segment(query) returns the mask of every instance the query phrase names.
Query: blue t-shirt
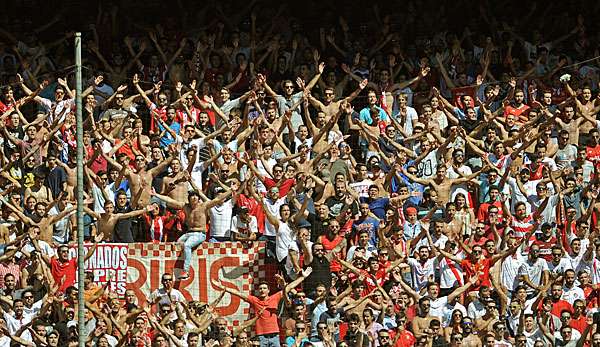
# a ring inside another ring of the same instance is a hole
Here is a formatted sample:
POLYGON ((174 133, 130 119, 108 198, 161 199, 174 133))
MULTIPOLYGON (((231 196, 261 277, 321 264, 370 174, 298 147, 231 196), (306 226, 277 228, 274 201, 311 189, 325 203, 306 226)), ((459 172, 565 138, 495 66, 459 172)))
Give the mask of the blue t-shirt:
MULTIPOLYGON (((459 120, 464 120, 466 119, 466 115, 465 110, 457 107, 456 106, 453 110, 459 120)), ((472 108, 474 109, 476 115, 479 117, 480 113, 480 108, 481 107, 477 106, 472 108)))
MULTIPOLYGON (((160 138, 160 142, 162 146, 167 146, 175 142, 175 140, 169 131, 166 131, 164 136, 160 138)), ((180 134, 181 125, 177 122, 173 122, 173 123, 169 125, 169 128, 173 130, 176 134, 180 134)), ((158 126, 160 132, 161 132, 166 129, 160 124, 158 126)))
POLYGON ((384 219, 385 217, 385 209, 389 204, 389 198, 382 198, 372 199, 364 197, 361 197, 360 200, 361 203, 368 203, 369 207, 370 210, 380 219, 384 219))
POLYGON ((378 239, 377 234, 380 222, 376 218, 368 217, 363 220, 358 220, 353 222, 352 229, 354 234, 357 235, 364 230, 368 231, 370 239, 370 243, 376 247, 378 239))
MULTIPOLYGON (((372 125, 373 121, 373 120, 370 115, 370 109, 369 107, 365 107, 360 111, 359 115, 359 119, 369 125, 372 125)), ((384 109, 378 106, 373 106, 379 110, 379 119, 382 121, 388 122, 390 121, 387 114, 384 109)))

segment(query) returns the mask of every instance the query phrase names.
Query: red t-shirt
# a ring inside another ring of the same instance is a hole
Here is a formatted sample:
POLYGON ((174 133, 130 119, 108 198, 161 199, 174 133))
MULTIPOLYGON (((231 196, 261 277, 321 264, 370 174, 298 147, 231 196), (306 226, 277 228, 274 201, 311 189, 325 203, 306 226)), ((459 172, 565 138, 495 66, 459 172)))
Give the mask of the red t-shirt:
MULTIPOLYGON (((481 222, 488 222, 488 218, 489 216, 488 211, 489 207, 494 206, 496 206, 501 212, 502 206, 502 202, 500 201, 495 201, 491 203, 482 203, 479 207, 477 215, 478 220, 481 222)), ((498 220, 501 221, 501 218, 498 220)))
POLYGON ((282 182, 280 186, 277 186, 277 181, 274 180, 268 177, 264 177, 266 189, 269 190, 273 187, 278 187, 279 189, 279 198, 285 197, 290 190, 295 184, 295 179, 287 179, 282 182))
POLYGON ((462 261, 460 265, 463 270, 465 283, 473 276, 479 273, 479 281, 475 285, 470 287, 470 291, 475 291, 479 290, 479 287, 483 285, 486 286, 491 287, 491 284, 489 276, 489 272, 490 268, 493 265, 490 258, 481 259, 474 265, 471 260, 467 258, 462 261))
MULTIPOLYGON (((129 165, 133 165, 135 160, 135 155, 133 151, 132 147, 139 151, 139 149, 137 145, 137 142, 134 142, 133 145, 127 144, 124 145, 117 150, 117 154, 124 154, 131 159, 131 164, 129 165)), ((115 139, 115 145, 117 145, 124 140, 119 139, 115 139)))
MULTIPOLYGON (((573 311, 572 305, 568 302, 564 300, 558 300, 557 302, 553 302, 552 305, 552 309, 550 313, 555 316, 560 317, 562 310, 566 310, 572 313, 573 311)), ((542 302, 540 302, 538 308, 540 311, 542 308, 542 302)))
POLYGON ((459 108, 463 108, 467 106, 470 107, 474 107, 474 100, 476 96, 476 92, 475 87, 471 86, 467 86, 463 87, 459 87, 453 88, 451 89, 452 97, 453 100, 456 106, 457 104, 459 108), (471 96, 472 100, 473 100, 471 104, 469 105, 462 105, 461 98, 461 97, 466 95, 471 96))
POLYGON ((247 197, 245 194, 239 194, 237 202, 238 206, 242 207, 243 206, 248 208, 249 214, 257 218, 258 229, 261 234, 264 234, 265 224, 265 215, 263 210, 261 206, 255 199, 247 197))
POLYGON ((549 262, 552 261, 552 254, 551 254, 553 246, 558 244, 558 239, 554 236, 552 236, 548 241, 544 241, 540 240, 535 237, 532 237, 533 241, 530 246, 536 245, 540 246, 539 247, 539 256, 549 262))
POLYGON ((527 114, 530 107, 528 105, 524 104, 522 106, 516 107, 510 105, 505 108, 504 115, 506 116, 510 114, 511 114, 519 118, 518 122, 521 123, 527 118, 527 114))
MULTIPOLYGON (((344 237, 338 234, 333 240, 330 240, 324 235, 319 238, 323 246, 326 251, 330 251, 334 249, 338 244, 344 240, 344 237)), ((335 260, 335 256, 343 259, 341 252, 337 254, 336 253, 334 258, 330 261, 330 270, 333 272, 340 272, 342 269, 341 264, 335 260)))
POLYGON ((575 319, 576 318, 572 318, 570 322, 570 326, 574 329, 578 330, 582 335, 587 326, 586 317, 583 313, 579 318, 575 319))
MULTIPOLYGON (((400 335, 394 347, 410 347, 414 346, 416 342, 416 338, 414 337, 413 333, 405 329, 403 331, 398 333, 400 335)), ((395 334, 392 338, 393 339, 395 338, 395 334)))
POLYGON ((587 303, 586 308, 588 309, 592 309, 598 307, 598 303, 600 295, 599 290, 595 290, 591 285, 586 285, 588 286, 581 287, 583 289, 586 302, 587 303))
POLYGON ((51 273, 55 282, 60 284, 58 291, 65 291, 67 287, 74 285, 76 278, 77 258, 70 259, 66 262, 59 261, 57 257, 51 257, 51 273))
POLYGON ((591 161, 599 161, 600 159, 600 145, 593 147, 586 147, 586 158, 591 161))
POLYGON ((274 334, 279 334, 278 317, 278 306, 282 296, 282 291, 280 291, 262 300, 254 295, 249 295, 248 301, 256 314, 264 308, 266 308, 256 322, 255 327, 255 331, 257 335, 274 334))
MULTIPOLYGON (((91 164, 90 168, 93 172, 97 174, 100 171, 106 171, 107 169, 107 162, 105 158, 100 155, 98 155, 96 159, 91 164)), ((88 159, 92 158, 94 154, 94 150, 93 146, 90 145, 85 147, 85 149, 87 153, 87 157, 88 159)))
POLYGON ((6 112, 9 108, 9 106, 5 105, 1 100, 0 102, 0 113, 2 113, 6 112))

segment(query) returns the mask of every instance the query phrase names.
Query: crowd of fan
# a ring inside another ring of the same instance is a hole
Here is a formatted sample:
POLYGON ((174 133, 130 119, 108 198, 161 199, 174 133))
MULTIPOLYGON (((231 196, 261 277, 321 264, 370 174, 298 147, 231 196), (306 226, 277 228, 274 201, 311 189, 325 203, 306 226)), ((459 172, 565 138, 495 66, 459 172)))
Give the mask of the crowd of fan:
MULTIPOLYGON (((489 3, 477 4, 478 25, 461 19, 459 29, 420 33, 396 26, 393 16, 374 5, 367 25, 342 16, 313 33, 283 7, 263 15, 252 0, 227 16, 221 6, 208 7, 215 17, 202 29, 188 31, 172 20, 122 31, 128 16, 113 5, 108 11, 100 4, 95 22, 84 37, 83 138, 85 162, 84 237, 93 244, 84 257, 92 256, 98 243, 179 242, 184 267, 162 275, 160 288, 142 301, 129 289, 123 299, 95 282, 93 272, 85 275, 85 338, 88 346, 281 346, 396 346, 600 346, 600 294, 599 181, 596 175, 600 166, 599 36, 592 34, 595 23, 586 13, 562 18, 551 5, 533 6, 519 19, 499 16, 489 3), (267 259, 278 267, 277 286, 255 282, 256 293, 241 292, 214 279, 208 285, 222 294, 212 303, 186 299, 176 286, 189 276, 193 252, 202 242, 240 242, 244 248, 262 240, 267 259), (232 294, 251 304, 251 316, 238 327, 218 311, 220 300, 232 294), (520 30, 521 22, 559 27, 556 35, 530 28, 520 30)), ((1 203, 0 256, 0 346, 77 346, 77 315, 76 258, 69 258, 69 249, 77 239, 76 115, 71 32, 55 41, 42 43, 36 36, 68 18, 61 12, 35 31, 0 26, 0 76, 4 85, 0 101, 1 203)), ((410 1, 403 16, 420 13, 421 6, 410 1)), ((442 17, 454 9, 442 9, 431 18, 442 17)))

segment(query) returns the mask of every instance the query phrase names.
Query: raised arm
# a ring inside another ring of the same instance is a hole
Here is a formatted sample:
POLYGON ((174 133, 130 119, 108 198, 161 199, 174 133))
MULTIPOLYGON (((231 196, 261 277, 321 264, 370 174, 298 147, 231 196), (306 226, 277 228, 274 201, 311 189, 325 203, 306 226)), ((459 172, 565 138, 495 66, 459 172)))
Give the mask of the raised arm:
POLYGON ((230 294, 238 297, 245 301, 249 302, 249 297, 248 295, 237 290, 229 287, 224 286, 222 283, 218 282, 213 279, 211 283, 212 283, 213 287, 230 294))
POLYGON ((151 193, 151 195, 156 197, 165 202, 169 205, 173 207, 178 209, 182 209, 185 205, 185 203, 183 202, 178 201, 168 196, 156 193, 154 190, 151 193))

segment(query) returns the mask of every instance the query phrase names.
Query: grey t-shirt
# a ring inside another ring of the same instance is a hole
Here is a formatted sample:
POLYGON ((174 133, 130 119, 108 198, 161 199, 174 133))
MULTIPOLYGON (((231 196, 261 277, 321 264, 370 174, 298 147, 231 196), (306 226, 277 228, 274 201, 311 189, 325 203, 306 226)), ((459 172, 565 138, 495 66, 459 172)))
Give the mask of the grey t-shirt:
POLYGON ((577 156, 577 149, 573 144, 568 144, 562 149, 558 149, 556 153, 554 158, 558 168, 562 170, 562 169, 570 166, 571 162, 575 160, 577 156))

